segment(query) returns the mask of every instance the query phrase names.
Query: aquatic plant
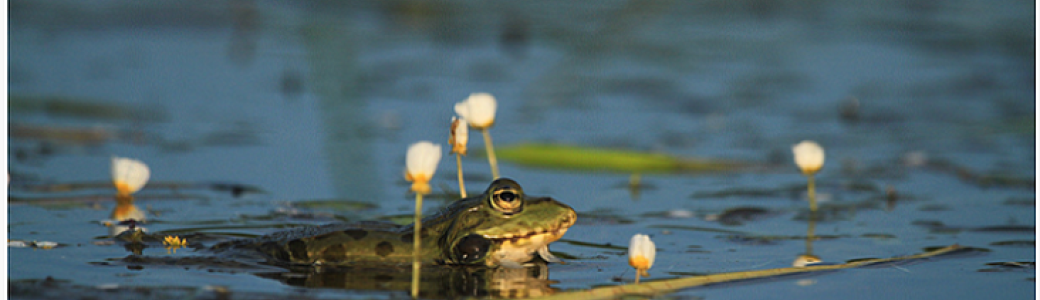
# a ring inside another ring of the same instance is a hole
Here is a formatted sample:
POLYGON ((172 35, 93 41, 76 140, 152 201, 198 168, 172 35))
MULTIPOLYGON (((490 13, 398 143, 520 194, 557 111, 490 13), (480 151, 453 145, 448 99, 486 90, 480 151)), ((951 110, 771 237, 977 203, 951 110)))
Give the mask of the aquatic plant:
POLYGON ((163 243, 166 247, 168 254, 172 251, 175 255, 177 249, 188 246, 188 241, 177 236, 166 236, 163 241, 163 243))
POLYGON ((457 103, 454 107, 455 112, 472 127, 481 131, 483 135, 489 163, 491 167, 493 179, 499 179, 499 174, 497 161, 489 132, 489 128, 494 125, 497 105, 495 98, 491 94, 485 93, 472 93, 466 100, 457 103))
POLYGON ((163 244, 167 246, 171 246, 180 247, 186 246, 188 243, 188 241, 177 236, 166 236, 164 239, 163 244))
POLYGON ((712 172, 727 172, 749 167, 749 163, 717 159, 679 157, 663 153, 646 152, 631 150, 583 146, 577 145, 526 142, 504 146, 497 151, 503 160, 507 160, 519 165, 544 168, 583 171, 602 171, 628 173, 655 174, 695 173, 712 172))
POLYGON ((792 267, 804 267, 820 263, 823 261, 817 256, 809 254, 803 254, 796 257, 792 264, 792 267))
POLYGON ((807 178, 808 182, 807 186, 810 203, 810 210, 814 213, 817 209, 815 194, 815 185, 814 174, 818 172, 822 167, 824 163, 825 157, 824 149, 820 145, 813 141, 809 140, 805 140, 795 145, 792 148, 796 165, 800 168, 802 172, 807 178))
POLYGON ((461 198, 466 198, 467 195, 464 183, 463 172, 461 164, 461 156, 466 155, 467 153, 468 131, 468 127, 465 122, 453 116, 450 130, 449 143, 452 147, 449 153, 454 153, 456 157, 457 172, 461 198))
POLYGON ((145 221, 146 217, 145 213, 132 203, 134 199, 132 195, 144 187, 150 177, 150 170, 146 164, 138 160, 114 156, 111 159, 111 170, 113 183, 116 189, 116 204, 110 216, 111 221, 105 222, 106 226, 110 227, 109 233, 113 236, 132 228, 121 224, 124 222, 132 220, 137 222, 141 222, 145 221))
POLYGON ((629 264, 637 270, 636 275, 635 283, 639 283, 640 276, 649 277, 648 271, 652 266, 656 256, 656 248, 654 244, 647 235, 637 234, 631 238, 629 246, 629 264))
POLYGON ((422 198, 424 194, 430 193, 431 189, 429 183, 435 172, 441 156, 441 147, 430 142, 426 141, 420 141, 409 146, 406 156, 406 166, 405 179, 412 182, 411 191, 415 193, 416 197, 416 202, 414 222, 414 240, 413 265, 412 297, 418 297, 418 291, 419 275, 421 264, 420 260, 421 242, 421 229, 422 207, 422 198))
POLYGON ((147 165, 138 160, 120 157, 111 157, 112 167, 111 169, 113 182, 117 191, 117 195, 128 196, 140 190, 147 182, 150 175, 150 171, 147 165))
POLYGON ((639 283, 613 286, 604 286, 586 290, 579 290, 557 293, 549 296, 534 298, 539 300, 568 299, 594 300, 601 299, 618 299, 627 296, 650 297, 671 293, 681 289, 730 282, 746 281, 752 279, 767 278, 792 274, 805 274, 863 267, 879 266, 891 263, 904 263, 961 252, 979 251, 977 249, 955 245, 945 247, 929 249, 921 253, 910 255, 888 258, 876 258, 855 260, 839 264, 822 264, 799 267, 768 269, 713 274, 701 276, 693 276, 676 278, 638 284, 639 283))
POLYGON ((431 192, 431 188, 429 182, 434 174, 441 157, 441 147, 425 140, 413 144, 408 148, 406 156, 406 165, 405 180, 412 182, 411 191, 419 195, 427 194, 431 192))

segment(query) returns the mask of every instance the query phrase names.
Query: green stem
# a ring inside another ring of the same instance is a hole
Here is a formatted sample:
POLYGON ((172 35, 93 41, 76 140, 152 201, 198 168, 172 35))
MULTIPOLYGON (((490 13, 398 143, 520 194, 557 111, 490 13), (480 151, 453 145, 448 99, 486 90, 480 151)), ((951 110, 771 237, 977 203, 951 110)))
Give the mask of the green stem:
POLYGON ((489 163, 491 167, 493 178, 496 179, 500 178, 498 169, 497 160, 488 128, 481 129, 484 139, 485 143, 485 147, 487 152, 489 163))
POLYGON ((467 198, 467 194, 464 183, 462 166, 461 165, 461 154, 457 153, 456 154, 456 158, 458 174, 458 181, 460 189, 461 198, 467 198))
POLYGON ((413 268, 411 291, 412 298, 418 298, 421 264, 420 257, 421 259, 421 230, 422 206, 423 194, 416 192, 416 206, 414 226, 413 241, 414 248, 412 270, 413 268))
POLYGON ((815 237, 816 213, 817 212, 810 212, 809 219, 809 224, 807 232, 806 245, 806 255, 812 255, 812 244, 815 237))
POLYGON ((815 189, 815 185, 814 174, 807 175, 808 179, 808 195, 810 203, 810 212, 816 212, 817 210, 816 196, 815 189))

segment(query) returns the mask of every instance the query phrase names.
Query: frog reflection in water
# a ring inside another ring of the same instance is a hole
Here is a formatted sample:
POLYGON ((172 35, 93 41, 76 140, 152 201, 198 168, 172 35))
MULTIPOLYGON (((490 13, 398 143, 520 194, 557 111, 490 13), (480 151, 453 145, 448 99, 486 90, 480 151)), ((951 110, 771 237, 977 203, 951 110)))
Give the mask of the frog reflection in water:
MULTIPOLYGON (((516 267, 533 260, 537 255, 547 262, 560 262, 548 249, 548 245, 557 240, 575 223, 577 216, 572 208, 551 198, 528 198, 514 180, 502 178, 494 181, 482 195, 458 200, 434 215, 424 218, 421 235, 421 260, 424 264, 501 266, 516 267)), ((403 265, 412 263, 414 225, 403 226, 373 222, 363 222, 354 224, 334 224, 296 229, 247 240, 233 241, 215 245, 212 249, 218 251, 258 250, 271 262, 294 265, 331 266, 382 265, 403 265)))

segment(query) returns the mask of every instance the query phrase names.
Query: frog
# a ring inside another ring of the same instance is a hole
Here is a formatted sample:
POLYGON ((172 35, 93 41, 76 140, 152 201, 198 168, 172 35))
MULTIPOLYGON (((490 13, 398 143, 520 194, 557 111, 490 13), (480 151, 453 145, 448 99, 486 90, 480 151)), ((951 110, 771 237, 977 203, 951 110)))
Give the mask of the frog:
MULTIPOLYGON (((545 262, 562 262, 548 250, 549 244, 560 239, 577 220, 577 215, 573 208, 550 197, 533 197, 526 195, 518 182, 508 178, 500 178, 493 181, 481 195, 456 200, 436 213, 421 220, 419 261, 425 265, 458 265, 517 268, 540 258, 545 262)), ((371 265, 404 265, 413 263, 415 226, 368 221, 356 223, 340 223, 299 228, 249 239, 224 242, 210 248, 215 251, 257 251, 269 262, 293 266, 342 266, 349 267, 371 265)))

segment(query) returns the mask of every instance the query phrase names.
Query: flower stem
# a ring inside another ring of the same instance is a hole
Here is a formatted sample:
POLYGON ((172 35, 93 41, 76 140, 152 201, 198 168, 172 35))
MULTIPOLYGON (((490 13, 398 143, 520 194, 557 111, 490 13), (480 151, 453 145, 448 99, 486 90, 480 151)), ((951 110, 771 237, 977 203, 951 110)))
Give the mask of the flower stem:
POLYGON ((461 198, 467 198, 467 194, 464 183, 462 166, 461 165, 461 154, 457 153, 456 154, 456 158, 458 174, 458 181, 460 190, 461 198))
POLYGON ((641 274, 639 270, 636 271, 635 284, 639 284, 640 280, 640 276, 641 274))
POLYGON ((813 249, 812 245, 815 238, 816 213, 817 212, 811 211, 809 217, 809 224, 806 237, 806 255, 812 255, 813 249))
POLYGON ((810 212, 817 212, 817 207, 815 191, 815 185, 814 174, 807 175, 808 179, 808 186, 807 184, 808 191, 808 195, 810 203, 810 212))
POLYGON ((492 174, 494 179, 500 178, 497 163, 497 159, 495 155, 493 146, 491 138, 489 132, 488 128, 481 128, 485 143, 485 147, 487 152, 489 163, 491 166, 492 174))
POLYGON ((413 298, 418 298, 421 264, 420 260, 421 254, 421 233, 422 203, 423 197, 422 193, 416 193, 416 206, 414 226, 413 241, 414 248, 413 255, 413 262, 412 266, 413 272, 411 290, 411 294, 413 298))

